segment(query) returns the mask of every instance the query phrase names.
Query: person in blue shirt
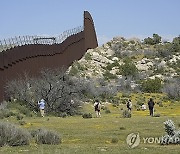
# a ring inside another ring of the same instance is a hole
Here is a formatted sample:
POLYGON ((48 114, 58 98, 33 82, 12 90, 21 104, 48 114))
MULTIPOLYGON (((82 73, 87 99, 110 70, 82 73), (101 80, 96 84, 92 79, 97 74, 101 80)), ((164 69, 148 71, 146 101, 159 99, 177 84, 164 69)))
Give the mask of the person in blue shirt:
POLYGON ((38 101, 38 103, 40 111, 42 117, 44 117, 44 115, 45 103, 44 99, 41 99, 41 101, 38 101))

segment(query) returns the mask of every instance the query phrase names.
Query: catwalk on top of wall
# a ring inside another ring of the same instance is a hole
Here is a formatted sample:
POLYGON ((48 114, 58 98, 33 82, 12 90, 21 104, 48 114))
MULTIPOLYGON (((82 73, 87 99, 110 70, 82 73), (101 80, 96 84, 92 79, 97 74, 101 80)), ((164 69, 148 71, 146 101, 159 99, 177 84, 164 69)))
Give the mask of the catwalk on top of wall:
POLYGON ((88 49, 92 48, 96 48, 98 45, 97 40, 96 33, 93 20, 89 12, 84 10, 84 28, 80 32, 71 35, 67 37, 64 41, 60 43, 44 44, 40 43, 32 44, 25 44, 20 46, 16 46, 0 52, 0 103, 5 99, 5 87, 7 82, 18 78, 24 74, 26 71, 30 76, 34 77, 38 77, 42 69, 47 68, 54 69, 63 67, 68 68, 72 64, 74 60, 79 60, 85 53, 88 49))

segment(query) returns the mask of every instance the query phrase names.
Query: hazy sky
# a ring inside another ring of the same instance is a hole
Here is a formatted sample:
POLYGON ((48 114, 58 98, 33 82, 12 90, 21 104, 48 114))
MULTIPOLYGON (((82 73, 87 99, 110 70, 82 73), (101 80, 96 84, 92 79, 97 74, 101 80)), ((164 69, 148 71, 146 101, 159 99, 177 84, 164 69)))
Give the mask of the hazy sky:
POLYGON ((78 26, 83 25, 83 11, 86 10, 90 12, 94 20, 96 30, 98 38, 100 44, 109 40, 116 36, 123 36, 127 38, 134 37, 138 37, 141 39, 145 37, 150 36, 151 37, 153 33, 157 33, 165 38, 171 39, 176 36, 180 35, 180 0, 0 0, 0 39, 12 37, 16 36, 29 35, 49 35, 49 36, 61 34, 64 31, 78 26))

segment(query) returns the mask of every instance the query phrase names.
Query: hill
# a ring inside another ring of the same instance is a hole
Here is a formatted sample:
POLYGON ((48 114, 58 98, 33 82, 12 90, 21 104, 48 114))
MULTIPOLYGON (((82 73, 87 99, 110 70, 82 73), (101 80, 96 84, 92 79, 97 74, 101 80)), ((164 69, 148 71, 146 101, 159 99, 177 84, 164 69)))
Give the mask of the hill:
MULTIPOLYGON (((73 63, 73 64, 69 69, 69 73, 70 75, 83 77, 87 79, 91 79, 100 78, 112 83, 112 82, 118 84, 118 81, 124 82, 128 81, 132 90, 138 87, 138 85, 142 89, 141 85, 143 81, 152 80, 159 78, 162 84, 166 85, 171 82, 171 85, 179 83, 180 67, 180 37, 174 38, 173 42, 163 42, 159 41, 155 42, 148 42, 148 39, 156 40, 157 35, 152 36, 156 38, 148 38, 141 41, 136 38, 130 39, 126 39, 122 37, 116 37, 101 46, 94 49, 89 49, 82 59, 73 63), (177 38, 179 42, 175 44, 177 38)), ((178 93, 178 98, 180 95, 178 93)))

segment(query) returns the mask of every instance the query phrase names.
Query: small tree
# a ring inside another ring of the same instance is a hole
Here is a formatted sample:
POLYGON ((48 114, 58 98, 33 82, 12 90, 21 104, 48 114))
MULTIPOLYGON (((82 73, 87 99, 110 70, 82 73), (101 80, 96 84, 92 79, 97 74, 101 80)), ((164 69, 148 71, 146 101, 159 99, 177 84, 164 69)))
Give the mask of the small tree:
POLYGON ((79 101, 73 101, 72 103, 71 99, 75 100, 76 99, 82 96, 83 89, 87 89, 84 86, 84 82, 80 78, 72 77, 66 74, 65 71, 61 70, 45 70, 41 72, 41 77, 34 79, 28 78, 30 79, 24 79, 22 78, 19 80, 9 82, 7 86, 7 91, 6 91, 10 96, 15 98, 26 103, 27 106, 32 108, 33 109, 37 110, 37 101, 41 99, 42 97, 46 102, 46 112, 66 112, 66 113, 71 115, 75 113, 79 107, 79 101))
POLYGON ((164 86, 163 87, 163 91, 170 97, 168 98, 176 99, 180 99, 180 85, 179 87, 180 83, 180 79, 178 78, 176 79, 172 79, 166 82, 164 86))
POLYGON ((145 44, 154 45, 154 40, 152 38, 148 37, 149 38, 145 38, 144 41, 145 44))
POLYGON ((161 43, 161 36, 160 36, 157 34, 153 34, 153 38, 154 44, 157 44, 161 43))
POLYGON ((142 82, 141 86, 143 91, 146 92, 153 93, 160 92, 160 91, 162 87, 161 79, 157 78, 153 79, 149 79, 143 82, 142 82))
POLYGON ((151 38, 149 37, 144 39, 144 43, 146 44, 153 45, 161 43, 161 36, 160 36, 157 34, 153 34, 153 38, 151 38))
POLYGON ((175 37, 172 42, 172 52, 179 52, 180 50, 180 36, 176 37, 175 37))
POLYGON ((128 58, 124 60, 124 63, 121 67, 122 71, 122 75, 127 76, 135 76, 137 74, 138 70, 136 66, 132 61, 132 60, 128 58))

